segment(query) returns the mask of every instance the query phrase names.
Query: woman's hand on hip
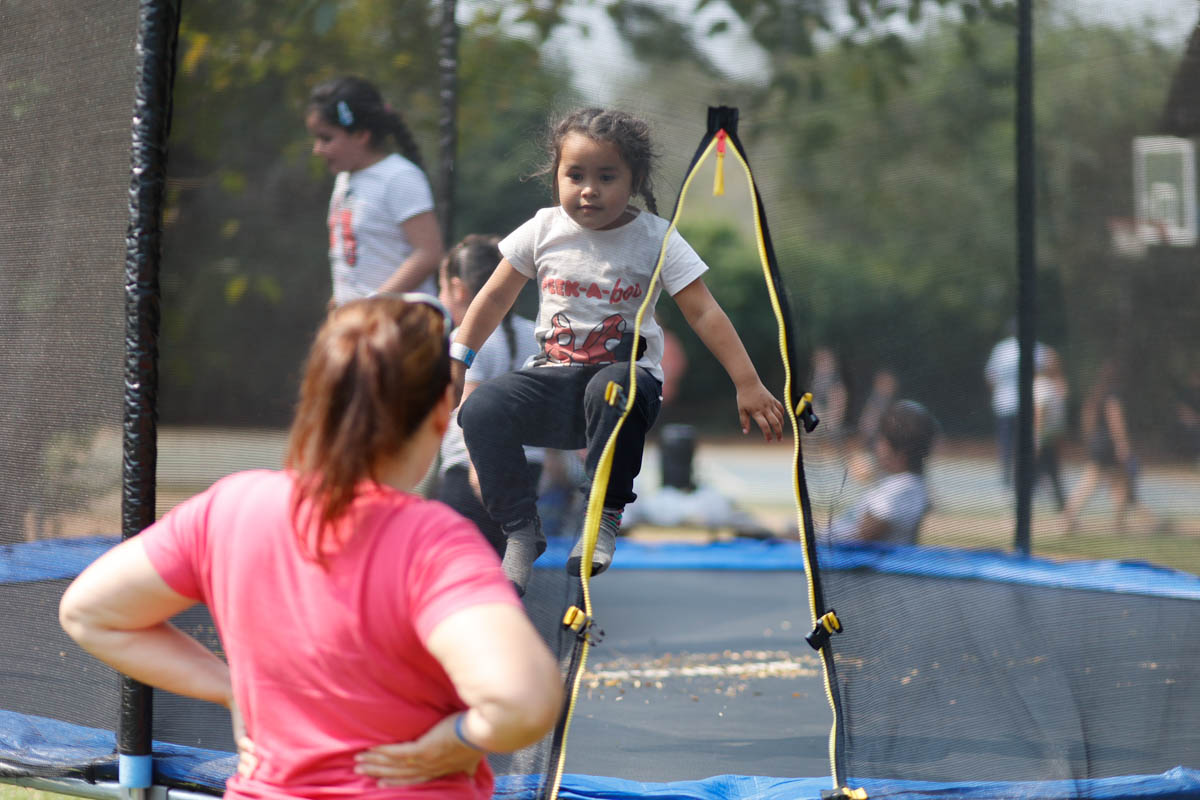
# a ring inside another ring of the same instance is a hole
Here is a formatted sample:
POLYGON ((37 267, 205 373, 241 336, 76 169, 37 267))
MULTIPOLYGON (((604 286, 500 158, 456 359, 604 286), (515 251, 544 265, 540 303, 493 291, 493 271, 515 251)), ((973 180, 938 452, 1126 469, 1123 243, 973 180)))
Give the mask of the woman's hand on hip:
POLYGON ((382 745, 363 751, 356 756, 356 773, 378 779, 379 786, 403 786, 424 782, 446 775, 461 773, 473 775, 484 755, 482 751, 468 747, 457 738, 455 731, 456 714, 443 719, 418 739, 412 742, 382 745))

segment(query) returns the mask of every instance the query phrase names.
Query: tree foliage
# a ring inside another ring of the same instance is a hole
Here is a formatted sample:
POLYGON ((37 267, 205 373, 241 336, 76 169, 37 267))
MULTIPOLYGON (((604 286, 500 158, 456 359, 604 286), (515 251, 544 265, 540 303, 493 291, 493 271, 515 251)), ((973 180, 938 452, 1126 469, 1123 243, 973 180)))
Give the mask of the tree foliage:
MULTIPOLYGON (((325 214, 333 179, 310 154, 311 142, 302 123, 308 95, 314 84, 341 74, 359 74, 376 83, 414 130, 432 181, 438 156, 437 4, 365 0, 292 0, 273 4, 191 3, 183 18, 171 154, 164 271, 163 417, 169 422, 280 426, 290 417, 299 366, 331 292, 326 251, 325 214)), ((456 236, 472 231, 507 232, 543 201, 542 188, 520 179, 532 160, 531 135, 570 82, 543 64, 533 43, 506 36, 496 17, 484 11, 463 31, 459 57, 460 109, 456 236)))
MULTIPOLYGON (((742 136, 758 159, 777 251, 804 319, 799 321, 809 345, 829 344, 837 351, 859 403, 874 371, 885 366, 899 371, 905 391, 931 404, 949 432, 985 434, 992 424, 981 365, 1016 309, 1015 32, 999 6, 986 13, 948 15, 903 40, 903 58, 865 63, 880 53, 865 46, 815 48, 809 56, 775 52, 766 91, 745 91, 742 136), (783 91, 780 81, 822 75, 820 93, 783 91), (902 78, 884 73, 902 62, 902 78)), ((1196 289, 1185 279, 1187 258, 1169 251, 1154 251, 1142 269, 1113 255, 1105 225, 1107 217, 1132 215, 1130 140, 1135 135, 1153 133, 1179 55, 1150 27, 1120 27, 1046 13, 1038 29, 1036 90, 1037 129, 1039 338, 1061 349, 1078 399, 1087 388, 1098 360, 1118 347, 1125 348, 1132 381, 1160 413, 1137 420, 1142 427, 1167 415, 1173 383, 1194 352, 1196 289), (1175 367, 1131 355, 1153 351, 1175 367)), ((721 385, 720 368, 702 358, 690 360, 698 385, 721 385)), ((739 245, 724 240, 716 252, 718 262, 738 247, 752 255, 752 243, 745 237, 739 245)), ((757 331, 758 318, 734 317, 740 331, 757 331)))
MULTIPOLYGON (((906 390, 933 405, 949 431, 985 432, 990 422, 980 365, 1015 307, 1015 3, 986 0, 700 0, 692 5, 618 0, 596 3, 647 77, 622 90, 669 120, 682 105, 679 80, 743 108, 743 133, 767 190, 775 242, 802 320, 803 347, 831 343, 842 357, 852 389, 863 389, 876 367, 899 367, 906 390), (709 46, 739 27, 766 61, 762 75, 733 74, 709 46)), ((317 80, 350 71, 367 76, 407 115, 431 166, 436 159, 435 5, 291 0, 271 7, 190 5, 185 20, 172 165, 164 415, 168 418, 281 425, 292 401, 295 368, 329 295, 323 221, 330 179, 310 157, 301 119, 308 91, 317 80), (230 386, 214 398, 203 386, 230 386)), ((1131 213, 1129 137, 1152 132, 1178 55, 1150 30, 1107 26, 1052 13, 1062 3, 1041 3, 1037 45, 1040 322, 1042 338, 1063 348, 1076 385, 1082 385, 1116 319, 1141 348, 1183 317, 1139 312, 1193 295, 1183 267, 1164 266, 1160 287, 1110 254, 1104 219, 1131 213)), ((550 60, 547 44, 579 21, 569 0, 473 3, 460 46, 456 237, 469 232, 506 233, 548 200, 545 186, 525 179, 540 160, 538 137, 548 114, 575 100, 566 66, 550 60)), ((688 223, 687 232, 714 267, 709 279, 752 350, 775 363, 773 324, 753 293, 762 286, 752 245, 736 224, 688 223)), ((714 361, 695 353, 692 387, 726 383, 714 361)), ((585 39, 577 38, 590 69, 605 69, 585 39)), ((669 207, 669 183, 658 182, 660 206, 669 207)))

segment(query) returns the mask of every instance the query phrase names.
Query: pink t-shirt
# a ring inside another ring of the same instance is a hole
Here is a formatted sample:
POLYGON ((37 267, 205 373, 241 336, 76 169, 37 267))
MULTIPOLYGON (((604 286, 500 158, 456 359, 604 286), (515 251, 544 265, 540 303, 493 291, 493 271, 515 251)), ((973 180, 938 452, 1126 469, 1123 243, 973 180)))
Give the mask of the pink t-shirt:
POLYGON ((485 798, 492 795, 493 777, 485 761, 471 778, 462 774, 411 787, 383 789, 353 771, 355 753, 377 744, 414 740, 447 715, 466 708, 443 669, 423 645, 431 631, 451 613, 476 604, 520 604, 489 545, 469 522, 442 504, 375 485, 359 497, 350 513, 352 535, 325 568, 302 556, 291 523, 292 480, 286 472, 256 471, 234 474, 177 507, 140 535, 153 566, 173 590, 207 603, 225 648, 236 698, 261 762, 251 779, 230 778, 226 796, 325 798, 350 794, 371 798, 422 797, 485 798))

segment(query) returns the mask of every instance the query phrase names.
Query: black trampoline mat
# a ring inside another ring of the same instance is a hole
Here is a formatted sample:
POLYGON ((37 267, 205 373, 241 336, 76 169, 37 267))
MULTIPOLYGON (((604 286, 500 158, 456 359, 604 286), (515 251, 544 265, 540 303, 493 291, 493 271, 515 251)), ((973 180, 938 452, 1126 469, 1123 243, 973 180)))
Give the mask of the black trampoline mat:
POLYGON ((723 774, 798 777, 829 775, 828 740, 832 717, 817 656, 804 640, 809 613, 804 575, 794 572, 616 570, 597 576, 592 582, 593 616, 606 638, 590 650, 567 741, 566 772, 648 781, 692 780, 723 774))

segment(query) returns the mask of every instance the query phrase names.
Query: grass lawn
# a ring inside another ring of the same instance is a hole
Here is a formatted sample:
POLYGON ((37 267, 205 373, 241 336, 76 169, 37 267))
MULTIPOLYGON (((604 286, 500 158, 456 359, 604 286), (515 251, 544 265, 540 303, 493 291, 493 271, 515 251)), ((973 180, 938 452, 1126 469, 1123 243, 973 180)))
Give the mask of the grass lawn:
POLYGON ((57 800, 68 796, 17 786, 6 784, 0 784, 0 800, 57 800))

